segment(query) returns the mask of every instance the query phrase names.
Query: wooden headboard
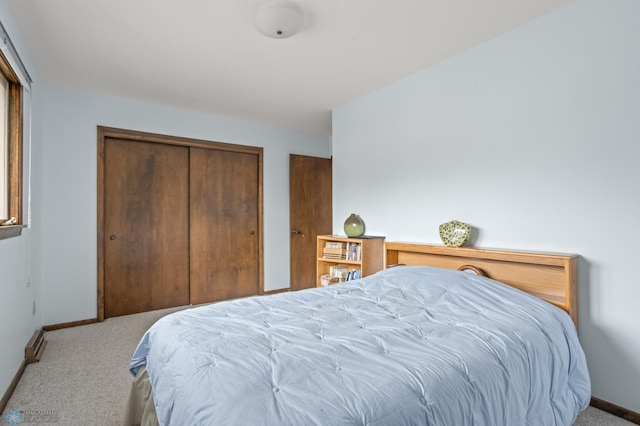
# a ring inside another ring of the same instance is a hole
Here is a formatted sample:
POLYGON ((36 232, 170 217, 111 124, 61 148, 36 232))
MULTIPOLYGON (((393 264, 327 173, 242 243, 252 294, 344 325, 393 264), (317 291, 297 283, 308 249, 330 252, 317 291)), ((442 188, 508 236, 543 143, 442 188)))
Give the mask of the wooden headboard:
POLYGON ((577 287, 577 254, 566 254, 471 248, 469 247, 452 247, 411 243, 385 242, 385 267, 396 264, 431 266, 452 269, 457 269, 464 265, 471 265, 483 271, 488 277, 517 288, 558 306, 567 311, 577 328, 578 320, 577 287))

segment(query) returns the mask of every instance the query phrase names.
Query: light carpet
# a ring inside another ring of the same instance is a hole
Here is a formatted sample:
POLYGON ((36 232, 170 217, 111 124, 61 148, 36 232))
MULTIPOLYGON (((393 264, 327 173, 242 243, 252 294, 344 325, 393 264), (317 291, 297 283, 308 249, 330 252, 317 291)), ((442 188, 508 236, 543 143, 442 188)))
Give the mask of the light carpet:
MULTIPOLYGON (((28 365, 0 420, 0 424, 10 424, 5 420, 9 409, 23 412, 23 422, 17 424, 62 424, 71 426, 104 425, 120 425, 132 380, 128 367, 130 358, 144 332, 158 319, 181 308, 176 308, 112 318, 99 323, 47 332, 45 336, 47 343, 41 362, 28 365)), ((578 418, 573 426, 628 426, 634 424, 589 406, 578 418)))

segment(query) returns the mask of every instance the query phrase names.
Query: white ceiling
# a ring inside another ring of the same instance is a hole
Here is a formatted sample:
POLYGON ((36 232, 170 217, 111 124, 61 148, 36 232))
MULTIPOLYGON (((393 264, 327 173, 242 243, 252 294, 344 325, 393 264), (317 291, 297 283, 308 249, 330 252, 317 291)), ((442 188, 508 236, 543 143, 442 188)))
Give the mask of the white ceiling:
POLYGON ((331 109, 460 52, 569 3, 574 0, 293 0, 306 16, 302 32, 288 39, 270 39, 257 32, 252 25, 255 11, 269 1, 263 0, 8 0, 41 79, 50 84, 253 121, 325 135, 331 134, 331 109))

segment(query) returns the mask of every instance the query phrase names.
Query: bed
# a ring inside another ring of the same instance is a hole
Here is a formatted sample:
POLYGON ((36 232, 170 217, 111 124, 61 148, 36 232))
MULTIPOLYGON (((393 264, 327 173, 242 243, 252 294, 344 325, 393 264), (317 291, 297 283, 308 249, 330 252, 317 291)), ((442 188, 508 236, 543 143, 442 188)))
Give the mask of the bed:
POLYGON ((585 358, 577 337, 576 255, 457 248, 390 242, 385 244, 385 269, 368 277, 323 288, 240 299, 180 311, 161 319, 144 334, 131 360, 130 371, 135 375, 125 424, 210 425, 572 425, 578 413, 590 403, 590 383, 585 358))

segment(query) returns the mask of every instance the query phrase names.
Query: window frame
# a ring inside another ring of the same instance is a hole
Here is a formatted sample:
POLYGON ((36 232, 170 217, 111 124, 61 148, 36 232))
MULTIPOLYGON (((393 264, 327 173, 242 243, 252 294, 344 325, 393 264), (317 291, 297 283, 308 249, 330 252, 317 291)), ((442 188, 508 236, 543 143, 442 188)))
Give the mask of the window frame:
POLYGON ((23 125, 22 102, 23 89, 19 79, 3 52, 0 51, 0 71, 9 83, 8 96, 9 94, 7 117, 7 132, 6 147, 0 147, 1 150, 6 148, 7 162, 7 183, 7 196, 8 218, 0 218, 1 222, 13 217, 16 217, 16 225, 0 226, 0 240, 20 235, 23 227, 22 189, 23 183, 23 125))

